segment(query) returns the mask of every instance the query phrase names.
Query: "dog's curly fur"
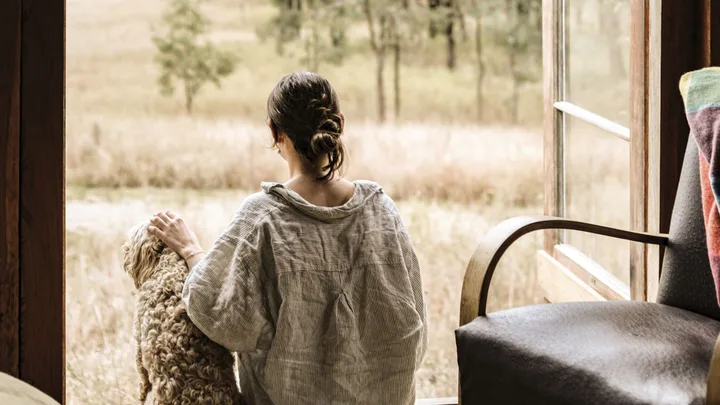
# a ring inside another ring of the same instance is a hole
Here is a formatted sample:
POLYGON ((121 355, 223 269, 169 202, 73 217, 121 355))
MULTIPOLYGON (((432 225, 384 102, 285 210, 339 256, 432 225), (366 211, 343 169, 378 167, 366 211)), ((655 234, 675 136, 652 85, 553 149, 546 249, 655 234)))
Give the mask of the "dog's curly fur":
POLYGON ((137 343, 137 367, 140 378, 139 402, 144 405, 149 396, 151 405, 210 405, 221 404, 240 405, 244 403, 235 379, 233 354, 204 335, 190 320, 181 299, 183 286, 189 272, 184 260, 157 237, 149 233, 147 221, 133 228, 129 240, 123 245, 124 259, 124 270, 131 276, 138 291, 137 312, 135 316, 134 332, 137 343))

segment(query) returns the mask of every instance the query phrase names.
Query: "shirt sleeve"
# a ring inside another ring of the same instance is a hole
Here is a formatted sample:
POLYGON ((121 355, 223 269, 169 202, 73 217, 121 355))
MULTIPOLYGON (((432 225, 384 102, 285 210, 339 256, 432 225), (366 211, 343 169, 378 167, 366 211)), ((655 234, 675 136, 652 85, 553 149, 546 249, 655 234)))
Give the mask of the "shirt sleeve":
POLYGON ((400 239, 403 246, 402 252, 404 261, 407 269, 414 297, 416 309, 421 319, 423 325, 421 341, 417 351, 416 368, 420 367, 425 354, 428 342, 427 308, 423 289, 423 285, 419 262, 413 247, 409 236, 400 218, 397 219, 400 225, 400 239))
POLYGON ((219 238, 203 259, 193 267, 184 285, 182 298, 189 317, 196 326, 213 341, 232 351, 247 352, 255 350, 263 336, 267 335, 271 328, 265 304, 265 298, 258 252, 260 238, 254 224, 250 224, 239 210, 230 226, 219 238))
POLYGON ((411 239, 402 220, 399 210, 394 202, 389 196, 385 195, 385 206, 395 216, 399 239, 402 251, 403 260, 405 264, 413 293, 416 310, 420 317, 423 325, 421 341, 419 347, 417 348, 416 369, 420 367, 426 351, 428 340, 427 309, 420 267, 418 259, 412 244, 411 239))

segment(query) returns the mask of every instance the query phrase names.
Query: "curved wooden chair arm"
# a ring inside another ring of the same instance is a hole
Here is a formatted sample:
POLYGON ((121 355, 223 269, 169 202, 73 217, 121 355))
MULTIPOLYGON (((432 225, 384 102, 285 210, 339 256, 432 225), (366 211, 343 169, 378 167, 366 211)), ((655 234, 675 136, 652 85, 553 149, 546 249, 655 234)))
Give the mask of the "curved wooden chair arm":
POLYGON ((718 337, 714 347, 714 351, 712 357, 708 377, 706 401, 706 405, 720 405, 720 337, 718 337))
POLYGON ((525 234, 538 230, 549 229, 560 229, 581 231, 625 240, 658 245, 668 245, 668 236, 624 230, 556 217, 544 216, 523 216, 509 219, 492 228, 482 241, 475 251, 470 261, 464 276, 461 297, 460 322, 461 326, 470 322, 478 316, 485 316, 490 283, 496 267, 501 257, 512 243, 525 234))

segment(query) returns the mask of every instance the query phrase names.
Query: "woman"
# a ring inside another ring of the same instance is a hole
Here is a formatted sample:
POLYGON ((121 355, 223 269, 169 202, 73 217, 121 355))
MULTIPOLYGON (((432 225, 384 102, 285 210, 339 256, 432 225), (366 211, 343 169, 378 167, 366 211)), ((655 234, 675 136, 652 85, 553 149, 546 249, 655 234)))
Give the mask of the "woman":
POLYGON ((268 123, 275 148, 288 164, 290 179, 284 183, 262 183, 262 192, 251 195, 242 203, 231 224, 206 255, 191 230, 171 211, 155 215, 150 229, 185 259, 191 270, 182 293, 189 317, 208 337, 239 354, 241 388, 250 404, 298 405, 307 404, 414 404, 414 374, 421 362, 427 342, 426 311, 418 261, 394 202, 372 181, 348 181, 340 176, 346 153, 341 139, 344 123, 336 93, 326 79, 314 73, 293 73, 282 78, 270 95, 267 103, 268 123))

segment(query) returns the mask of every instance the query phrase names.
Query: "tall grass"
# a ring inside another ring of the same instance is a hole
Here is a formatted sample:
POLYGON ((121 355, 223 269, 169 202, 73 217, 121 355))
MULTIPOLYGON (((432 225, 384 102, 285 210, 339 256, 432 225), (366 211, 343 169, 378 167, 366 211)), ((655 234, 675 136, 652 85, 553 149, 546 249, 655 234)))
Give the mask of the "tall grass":
MULTIPOLYGON (((205 246, 209 246, 225 227, 242 198, 263 180, 282 180, 285 176, 281 157, 266 149, 268 135, 262 127, 230 122, 221 123, 187 119, 174 122, 166 120, 107 121, 99 137, 91 131, 68 149, 68 172, 72 185, 68 193, 67 286, 68 383, 70 404, 133 403, 134 394, 134 347, 131 336, 134 295, 132 284, 121 268, 119 248, 129 227, 159 210, 171 208, 180 212, 194 228, 205 246), (150 131, 158 133, 152 137, 141 135, 150 131)), ((456 388, 456 359, 453 332, 458 323, 459 295, 465 267, 478 242, 492 226, 513 215, 542 214, 542 163, 537 134, 527 130, 460 126, 379 126, 369 125, 352 127, 347 136, 351 156, 349 177, 376 179, 396 199, 420 260, 429 307, 430 345, 422 368, 418 373, 419 396, 453 396, 456 388)), ((577 151, 568 175, 573 216, 617 226, 626 220, 627 171, 623 169, 624 147, 598 147, 596 135, 581 132, 583 149, 577 151)), ((492 285, 491 311, 540 302, 542 298, 535 281, 534 255, 542 234, 533 234, 512 247, 503 259, 492 285)), ((627 281, 627 260, 617 252, 618 245, 572 234, 572 241, 627 281)))
MULTIPOLYGON (((287 176, 285 162, 269 148, 271 138, 267 127, 247 124, 241 121, 210 121, 195 119, 134 119, 84 123, 85 132, 75 132, 67 151, 68 180, 72 185, 87 187, 136 187, 256 190, 262 180, 280 181, 287 176)), ((541 168, 541 135, 534 131, 496 127, 424 125, 394 125, 350 124, 344 137, 349 150, 348 177, 378 180, 397 199, 416 197, 464 202, 491 202, 499 198, 509 204, 524 206, 537 203, 542 199, 543 180, 535 168, 541 168)))
MULTIPOLYGON (((171 190, 137 190, 144 198, 138 199, 135 191, 115 190, 91 190, 71 188, 68 196, 67 219, 67 355, 68 403, 80 405, 111 404, 136 404, 135 346, 132 336, 132 321, 135 308, 135 291, 129 277, 123 272, 120 248, 130 227, 158 209, 172 208, 181 213, 196 232, 204 246, 209 246, 225 228, 244 193, 232 191, 206 193, 171 190)), ((419 258, 429 310, 429 347, 422 367, 418 372, 418 395, 422 397, 449 396, 455 395, 457 379, 453 331, 458 325, 460 286, 467 261, 480 239, 491 226, 506 217, 539 210, 539 207, 509 208, 503 204, 478 204, 432 203, 411 199, 398 202, 419 258)), ((540 245, 540 234, 521 240, 502 261, 493 285, 490 306, 492 310, 540 302, 541 298, 535 283, 534 252, 540 245)))

